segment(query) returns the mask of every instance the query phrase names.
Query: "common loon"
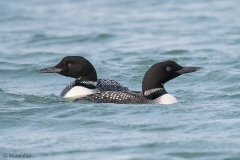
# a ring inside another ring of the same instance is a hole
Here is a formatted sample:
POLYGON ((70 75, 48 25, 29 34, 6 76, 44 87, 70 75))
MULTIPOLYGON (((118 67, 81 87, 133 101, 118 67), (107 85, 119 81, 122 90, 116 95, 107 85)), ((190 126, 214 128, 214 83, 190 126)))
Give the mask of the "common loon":
POLYGON ((178 102, 176 98, 170 94, 168 94, 164 87, 164 84, 170 80, 175 78, 181 75, 199 70, 202 67, 183 67, 176 63, 176 62, 168 60, 169 61, 160 62, 155 64, 149 68, 144 77, 142 83, 142 92, 130 91, 120 91, 122 92, 107 91, 87 96, 83 98, 77 99, 80 100, 86 100, 98 103, 108 103, 129 104, 171 104, 176 103, 178 102))
POLYGON ((84 96, 102 92, 103 91, 129 91, 128 87, 124 87, 119 83, 113 80, 107 79, 97 79, 97 75, 96 71, 94 67, 88 60, 83 57, 79 56, 67 56, 62 59, 57 65, 39 70, 36 72, 49 73, 56 73, 69 77, 75 78, 76 80, 68 84, 65 89, 61 92, 60 96, 66 98, 70 98, 74 99, 84 97, 84 96))

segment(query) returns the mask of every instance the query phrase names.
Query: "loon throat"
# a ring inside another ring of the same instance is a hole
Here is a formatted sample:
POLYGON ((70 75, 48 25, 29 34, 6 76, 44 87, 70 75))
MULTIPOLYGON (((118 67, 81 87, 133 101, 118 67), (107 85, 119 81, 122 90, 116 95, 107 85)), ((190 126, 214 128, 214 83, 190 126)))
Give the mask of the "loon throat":
POLYGON ((156 88, 148 90, 147 89, 144 93, 144 95, 147 99, 151 99, 152 100, 162 96, 162 95, 167 94, 166 90, 163 88, 156 88))
POLYGON ((75 82, 75 86, 80 86, 91 89, 95 89, 97 84, 97 82, 91 81, 84 81, 76 80, 75 82))

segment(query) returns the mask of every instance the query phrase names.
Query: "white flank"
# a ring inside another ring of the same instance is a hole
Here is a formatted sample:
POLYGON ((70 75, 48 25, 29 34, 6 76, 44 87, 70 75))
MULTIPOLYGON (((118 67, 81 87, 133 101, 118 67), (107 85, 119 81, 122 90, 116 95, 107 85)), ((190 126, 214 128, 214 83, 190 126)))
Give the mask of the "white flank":
POLYGON ((80 86, 77 86, 73 87, 69 92, 68 91, 64 97, 65 98, 79 98, 84 97, 88 95, 96 93, 96 90, 94 89, 90 89, 80 86))
POLYGON ((178 101, 175 97, 170 94, 165 94, 160 97, 154 100, 155 101, 160 104, 171 104, 178 103, 178 101))

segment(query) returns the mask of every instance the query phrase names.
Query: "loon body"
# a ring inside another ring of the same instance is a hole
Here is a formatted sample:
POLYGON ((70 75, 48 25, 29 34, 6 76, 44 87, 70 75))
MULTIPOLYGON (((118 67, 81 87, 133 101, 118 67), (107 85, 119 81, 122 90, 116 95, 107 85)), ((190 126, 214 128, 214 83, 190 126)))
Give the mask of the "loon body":
POLYGON ((199 70, 202 67, 183 67, 173 61, 166 61, 158 63, 155 64, 151 67, 149 69, 146 73, 143 79, 142 84, 142 92, 128 91, 121 91, 117 92, 111 91, 106 91, 99 93, 89 95, 83 98, 78 99, 80 100, 87 100, 98 103, 108 103, 131 104, 173 104, 178 102, 178 101, 175 97, 168 93, 167 92, 164 87, 164 84, 170 80, 175 78, 181 75, 199 70))
POLYGON ((97 103, 108 103, 127 104, 171 104, 176 103, 178 102, 176 98, 170 94, 165 94, 160 97, 153 100, 148 99, 143 96, 140 92, 122 91, 115 92, 113 91, 103 91, 105 92, 98 93, 91 95, 89 95, 83 98, 77 99, 78 100, 86 100, 91 101, 97 103))
POLYGON ((129 91, 129 89, 125 87, 124 87, 119 83, 113 80, 107 79, 97 79, 97 74, 95 69, 91 63, 86 59, 84 57, 78 56, 68 56, 64 58, 63 58, 60 63, 59 63, 53 67, 50 67, 39 70, 36 72, 47 73, 56 73, 69 77, 75 78, 75 81, 69 83, 61 93, 60 96, 65 98, 69 98, 73 99, 85 97, 85 96, 103 92, 104 91, 129 91))

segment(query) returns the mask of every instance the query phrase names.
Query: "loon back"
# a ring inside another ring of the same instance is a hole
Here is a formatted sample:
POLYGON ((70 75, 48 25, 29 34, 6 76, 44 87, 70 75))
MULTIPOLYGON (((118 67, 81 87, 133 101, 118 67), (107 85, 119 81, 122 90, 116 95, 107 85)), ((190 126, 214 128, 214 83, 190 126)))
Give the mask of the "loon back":
POLYGON ((96 87, 101 91, 128 91, 130 90, 126 87, 123 87, 121 84, 114 80, 108 79, 99 79, 98 78, 96 87))

